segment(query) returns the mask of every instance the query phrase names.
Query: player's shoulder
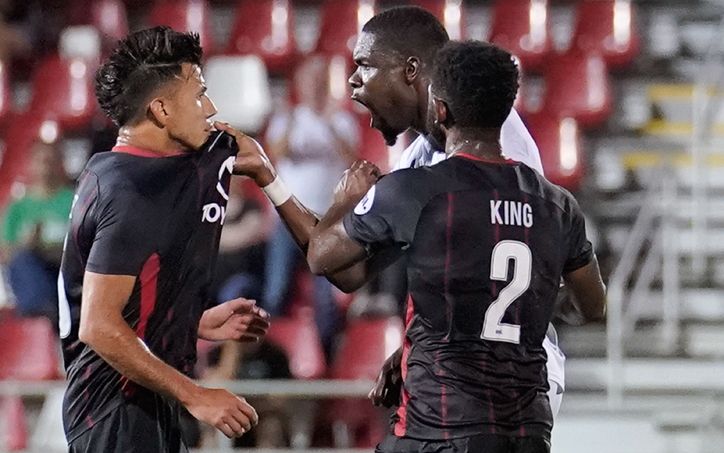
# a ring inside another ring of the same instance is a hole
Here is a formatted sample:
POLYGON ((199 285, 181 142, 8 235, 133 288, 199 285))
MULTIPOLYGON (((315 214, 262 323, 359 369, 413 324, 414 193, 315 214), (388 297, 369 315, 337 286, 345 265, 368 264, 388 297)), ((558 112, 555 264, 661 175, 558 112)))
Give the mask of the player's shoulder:
POLYGON ((540 186, 540 193, 542 198, 548 202, 553 204, 563 211, 568 212, 578 208, 578 203, 572 193, 565 188, 551 182, 534 170, 527 167, 525 168, 531 173, 531 178, 535 178, 540 186))

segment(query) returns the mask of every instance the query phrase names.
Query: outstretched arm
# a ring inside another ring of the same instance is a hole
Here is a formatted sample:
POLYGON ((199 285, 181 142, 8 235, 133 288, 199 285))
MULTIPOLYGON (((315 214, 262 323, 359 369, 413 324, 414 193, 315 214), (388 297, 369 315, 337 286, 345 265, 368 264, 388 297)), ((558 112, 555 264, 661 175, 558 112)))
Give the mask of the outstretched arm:
MULTIPOLYGON (((234 168, 234 174, 248 176, 262 189, 268 189, 278 177, 275 169, 266 155, 262 147, 253 139, 237 131, 224 123, 216 122, 215 127, 228 133, 235 137, 240 150, 236 157, 234 168)), ((281 193, 281 198, 273 199, 273 195, 280 195, 279 191, 271 193, 267 192, 279 215, 300 248, 306 255, 309 247, 312 229, 319 223, 319 218, 302 204, 289 192, 281 193)), ((329 281, 344 292, 353 292, 360 288, 377 271, 374 260, 368 263, 361 262, 338 273, 331 275, 326 275, 329 281)), ((358 196, 363 197, 364 192, 358 196)))

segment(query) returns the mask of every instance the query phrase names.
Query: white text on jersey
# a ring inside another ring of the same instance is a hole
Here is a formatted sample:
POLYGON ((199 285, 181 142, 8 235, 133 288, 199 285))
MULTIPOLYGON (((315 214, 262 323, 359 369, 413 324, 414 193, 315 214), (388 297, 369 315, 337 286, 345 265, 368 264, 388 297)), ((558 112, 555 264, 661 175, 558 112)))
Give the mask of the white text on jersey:
POLYGON ((533 221, 532 209, 529 204, 517 201, 499 200, 490 200, 491 223, 495 224, 517 226, 524 226, 528 228, 532 227, 533 221))

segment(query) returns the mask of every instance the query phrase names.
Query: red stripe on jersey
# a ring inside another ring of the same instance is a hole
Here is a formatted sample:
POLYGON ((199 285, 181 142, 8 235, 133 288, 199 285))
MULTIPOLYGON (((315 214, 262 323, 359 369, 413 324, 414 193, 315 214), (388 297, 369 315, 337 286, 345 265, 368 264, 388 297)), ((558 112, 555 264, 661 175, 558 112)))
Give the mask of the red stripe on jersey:
MULTIPOLYGON (((452 234, 453 206, 453 193, 448 193, 447 225, 446 226, 446 255, 444 279, 444 293, 446 304, 446 315, 448 336, 452 328, 450 324, 451 320, 451 303, 449 289, 449 277, 451 266, 451 260, 452 244, 451 240, 452 234)), ((441 382, 441 405, 442 425, 445 426, 447 413, 446 400, 446 386, 441 382)), ((440 367, 438 374, 439 378, 443 376, 443 367, 440 367)), ((440 350, 438 350, 435 360, 439 362, 440 350)), ((449 433, 445 429, 445 439, 449 439, 449 433)), ((447 343, 447 335, 442 341, 447 343)))
POLYGON ((141 298, 140 317, 136 332, 140 339, 144 339, 148 320, 155 307, 157 292, 157 285, 160 266, 160 262, 158 254, 154 253, 147 260, 143 267, 139 277, 141 288, 141 298))
POLYGON ((406 314, 406 326, 403 347, 403 353, 401 361, 401 375, 403 383, 402 390, 402 401, 397 411, 399 419, 394 428, 394 434, 398 437, 403 437, 406 431, 407 417, 407 405, 409 402, 410 397, 404 386, 407 375, 407 363, 409 356, 410 344, 407 335, 407 331, 409 328, 414 317, 414 309, 411 295, 408 294, 408 302, 406 314))
POLYGON ((133 146, 119 145, 113 147, 112 150, 114 152, 119 152, 136 156, 141 157, 158 158, 176 156, 183 154, 182 152, 173 151, 163 152, 157 152, 134 147, 133 146))
POLYGON ((503 161, 495 160, 491 160, 485 159, 465 153, 455 153, 452 157, 461 157, 480 162, 500 164, 512 164, 518 162, 511 159, 506 159, 503 161))

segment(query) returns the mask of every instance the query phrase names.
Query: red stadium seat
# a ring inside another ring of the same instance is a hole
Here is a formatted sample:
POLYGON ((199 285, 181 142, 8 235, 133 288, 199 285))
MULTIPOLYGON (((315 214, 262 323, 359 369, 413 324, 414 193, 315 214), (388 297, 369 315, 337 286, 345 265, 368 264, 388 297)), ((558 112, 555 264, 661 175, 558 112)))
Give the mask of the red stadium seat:
POLYGON ((64 59, 57 55, 53 55, 46 59, 37 69, 32 80, 33 95, 30 106, 30 111, 40 117, 54 116, 63 130, 75 130, 82 129, 88 126, 97 110, 97 104, 93 89, 93 78, 96 62, 91 62, 78 58, 64 59))
POLYGON ((27 448, 28 440, 28 428, 24 405, 20 396, 8 396, 0 400, 0 427, 4 428, 0 434, 0 451, 22 451, 27 448))
POLYGON ((464 7, 461 0, 413 0, 411 4, 425 9, 435 15, 445 27, 449 35, 451 40, 458 40, 465 39, 465 32, 464 7))
POLYGON ((526 70, 538 70, 552 50, 552 46, 548 29, 548 7, 547 0, 498 0, 495 4, 493 10, 493 19, 489 41, 507 50, 516 56, 526 70))
POLYGON ((124 3, 120 0, 80 0, 73 3, 71 7, 69 25, 90 25, 96 28, 100 34, 107 48, 115 45, 116 42, 128 34, 128 26, 126 9, 124 3))
POLYGON ((149 26, 158 26, 163 25, 168 26, 178 31, 199 33, 201 43, 206 55, 213 53, 214 47, 210 21, 210 8, 208 4, 205 0, 160 0, 155 3, 149 15, 148 22, 149 26))
POLYGON ((288 356, 291 373, 295 379, 313 379, 325 377, 326 369, 326 363, 319 335, 313 317, 309 315, 305 315, 292 318, 279 318, 272 320, 267 336, 268 340, 282 348, 288 356))
POLYGON ((559 118, 572 117, 583 127, 598 127, 606 121, 612 111, 611 90, 607 69, 603 58, 596 54, 585 54, 574 49, 567 53, 554 59, 547 64, 544 75, 546 87, 542 110, 559 118))
POLYGON ((294 11, 290 4, 290 0, 244 0, 239 3, 235 23, 227 49, 227 53, 244 55, 249 54, 254 54, 260 57, 271 72, 278 73, 285 73, 294 65, 296 57, 296 46, 294 34, 294 11))
POLYGON ((379 373, 380 369, 386 358, 399 348, 402 344, 404 328, 401 319, 394 317, 378 319, 360 319, 350 324, 347 328, 335 359, 332 371, 332 377, 336 379, 375 379, 379 373))
POLYGON ((0 208, 4 205, 10 194, 14 183, 23 179, 28 173, 31 155, 29 151, 38 137, 43 122, 41 118, 30 113, 11 117, 3 129, 2 137, 5 143, 5 150, 0 161, 0 208))
MULTIPOLYGON (((332 378, 347 380, 362 379, 375 380, 386 358, 402 345, 404 328, 401 318, 382 318, 380 319, 359 319, 348 326, 337 353, 332 369, 332 378)), ((373 448, 386 431, 387 420, 383 411, 371 405, 368 401, 361 399, 334 400, 329 412, 330 419, 339 426, 335 431, 342 427, 347 433, 344 437, 352 440, 351 444, 358 448, 373 448)), ((341 445, 336 439, 337 447, 348 447, 351 445, 341 445)))
POLYGON ((0 375, 0 380, 11 380, 32 381, 51 380, 59 377, 58 367, 57 340, 51 322, 45 318, 19 318, 12 316, 5 316, 0 323, 0 375))
POLYGON ((375 13, 375 0, 327 0, 322 7, 323 8, 320 29, 315 51, 331 55, 342 55, 350 57, 355 45, 358 33, 362 27, 375 13))
POLYGON ((525 122, 532 136, 538 145, 545 174, 548 180, 571 191, 579 190, 583 177, 584 167, 580 134, 575 120, 571 118, 560 119, 546 114, 536 114, 525 117, 525 122))
POLYGON ((607 64, 612 67, 621 67, 630 63, 637 55, 640 47, 639 40, 634 24, 634 9, 630 0, 589 0, 578 3, 575 29, 572 42, 574 47, 585 52, 596 52, 602 55, 607 64))

